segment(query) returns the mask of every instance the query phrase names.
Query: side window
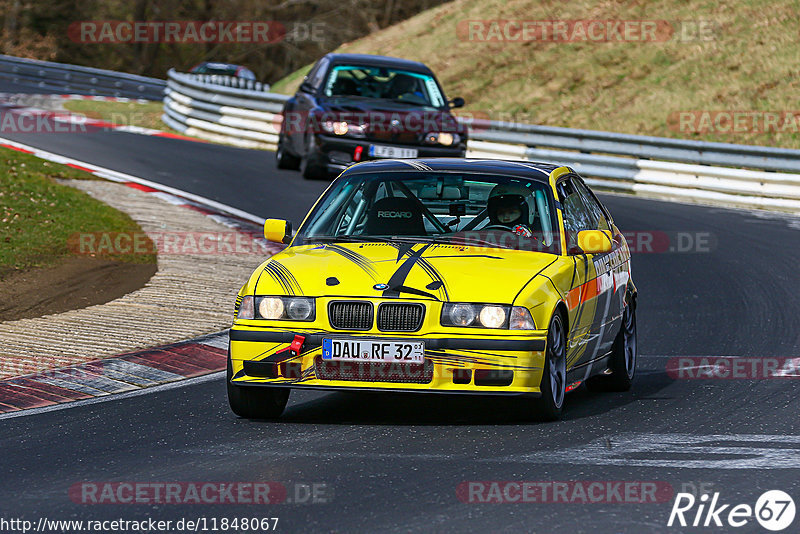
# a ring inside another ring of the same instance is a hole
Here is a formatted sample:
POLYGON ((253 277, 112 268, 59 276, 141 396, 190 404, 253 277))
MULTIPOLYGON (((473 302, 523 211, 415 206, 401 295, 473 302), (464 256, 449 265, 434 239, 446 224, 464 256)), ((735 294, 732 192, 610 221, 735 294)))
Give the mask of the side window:
POLYGON ((594 224, 592 229, 606 230, 610 230, 610 226, 605 213, 599 202, 585 184, 581 181, 576 179, 571 179, 581 197, 584 204, 590 212, 594 224))
POLYGON ((569 254, 575 254, 577 246, 577 235, 579 231, 586 230, 597 229, 596 220, 593 220, 593 215, 586 205, 581 195, 578 191, 572 179, 568 179, 558 184, 557 188, 563 208, 563 212, 567 250, 569 254))
POLYGON ((319 63, 314 71, 313 76, 309 75, 309 83, 317 90, 319 90, 322 84, 324 76, 327 72, 328 68, 329 60, 324 57, 319 63))

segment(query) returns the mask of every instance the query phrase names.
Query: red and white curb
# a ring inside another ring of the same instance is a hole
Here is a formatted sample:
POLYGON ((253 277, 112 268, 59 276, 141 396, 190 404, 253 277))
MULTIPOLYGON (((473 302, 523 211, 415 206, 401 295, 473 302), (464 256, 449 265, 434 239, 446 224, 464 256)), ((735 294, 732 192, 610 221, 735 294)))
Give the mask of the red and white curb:
MULTIPOLYGON (((228 330, 214 334, 155 348, 115 356, 78 365, 0 381, 0 419, 15 416, 16 412, 50 410, 78 401, 88 401, 113 394, 133 394, 140 390, 155 391, 167 384, 216 373, 225 369, 227 356, 228 330)), ((163 200, 204 214, 218 223, 251 236, 263 227, 264 219, 218 202, 144 179, 43 150, 11 140, 0 138, 0 146, 58 163, 149 193, 163 200)), ((284 247, 263 241, 266 256, 279 252, 284 247)))
POLYGON ((210 374, 224 370, 226 366, 228 339, 227 330, 196 339, 125 354, 72 366, 0 381, 0 415, 24 410, 48 408, 68 403, 143 389, 210 374))
MULTIPOLYGON (((94 119, 75 112, 47 109, 35 106, 13 105, 13 98, 21 95, 6 93, 0 93, 0 100, 11 100, 12 104, 3 111, 7 113, 24 117, 41 117, 65 126, 53 126, 51 130, 45 123, 38 123, 34 125, 26 124, 19 120, 6 120, 0 121, 0 134, 4 131, 12 131, 16 133, 30 133, 34 131, 48 133, 61 133, 63 127, 63 133, 89 133, 94 129, 98 129, 183 140, 202 143, 208 143, 208 141, 180 134, 154 129, 131 125, 122 125, 98 119, 94 119)), ((24 94, 27 100, 39 98, 44 99, 101 101, 118 102, 151 103, 152 101, 140 99, 131 99, 120 97, 112 97, 77 95, 38 95, 24 94)))

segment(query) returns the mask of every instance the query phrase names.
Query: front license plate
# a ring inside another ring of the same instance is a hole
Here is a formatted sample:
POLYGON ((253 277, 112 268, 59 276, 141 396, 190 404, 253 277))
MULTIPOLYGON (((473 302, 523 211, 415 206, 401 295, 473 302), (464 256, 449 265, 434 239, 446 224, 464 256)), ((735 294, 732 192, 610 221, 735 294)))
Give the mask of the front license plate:
POLYGON ((324 338, 322 346, 322 360, 343 361, 402 363, 424 363, 424 341, 380 341, 349 339, 334 339, 324 338))
POLYGON ((417 158, 418 150, 416 149, 377 145, 370 145, 369 151, 369 155, 373 157, 384 158, 397 158, 402 159, 417 158))

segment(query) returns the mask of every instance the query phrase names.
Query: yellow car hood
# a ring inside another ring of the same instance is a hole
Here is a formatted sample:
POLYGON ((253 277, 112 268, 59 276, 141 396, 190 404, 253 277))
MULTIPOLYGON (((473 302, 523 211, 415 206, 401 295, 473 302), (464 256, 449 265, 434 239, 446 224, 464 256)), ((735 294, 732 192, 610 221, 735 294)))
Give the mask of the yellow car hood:
POLYGON ((511 303, 525 284, 538 273, 556 260, 557 256, 551 254, 491 248, 433 244, 396 243, 344 243, 307 245, 290 247, 266 262, 258 274, 254 293, 260 295, 285 295, 375 297, 429 298, 446 301, 511 303))

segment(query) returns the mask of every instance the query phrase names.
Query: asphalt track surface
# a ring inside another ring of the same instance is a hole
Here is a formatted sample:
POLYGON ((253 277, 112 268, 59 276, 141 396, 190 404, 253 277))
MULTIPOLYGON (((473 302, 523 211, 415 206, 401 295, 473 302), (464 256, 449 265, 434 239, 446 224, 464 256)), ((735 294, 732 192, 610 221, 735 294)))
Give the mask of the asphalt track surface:
MULTIPOLYGON (((464 481, 655 481, 668 483, 675 492, 696 487, 720 493, 720 503, 752 505, 765 490, 782 489, 800 503, 800 404, 797 380, 688 380, 669 377, 665 367, 672 356, 800 357, 800 301, 797 290, 800 222, 792 217, 602 195, 622 231, 699 232, 711 236, 708 252, 636 253, 633 258, 633 278, 639 289, 639 367, 633 391, 620 394, 596 394, 581 388, 568 396, 563 422, 545 424, 521 423, 514 413, 520 407, 515 400, 412 395, 294 391, 284 416, 278 423, 239 419, 228 410, 223 377, 152 393, 0 421, 0 509, 4 518, 103 519, 277 517, 282 532, 558 532, 723 532, 732 528, 667 527, 673 498, 657 503, 463 503, 455 489, 464 481), (321 484, 318 502, 289 502, 271 505, 90 505, 73 502, 67 492, 75 482, 156 482, 191 481, 276 481, 285 485, 290 501, 305 493, 303 484, 321 484)), ((189 191, 264 217, 283 217, 298 222, 326 184, 305 181, 296 173, 275 170, 273 153, 114 132, 86 134, 2 135, 34 146, 189 191)), ((752 519, 736 532, 767 532, 752 519)), ((798 518, 787 531, 797 532, 798 518)), ((696 506, 685 517, 693 521, 696 506)))

